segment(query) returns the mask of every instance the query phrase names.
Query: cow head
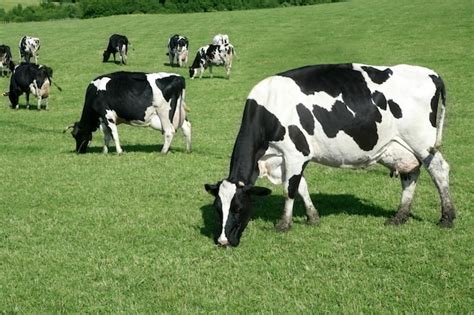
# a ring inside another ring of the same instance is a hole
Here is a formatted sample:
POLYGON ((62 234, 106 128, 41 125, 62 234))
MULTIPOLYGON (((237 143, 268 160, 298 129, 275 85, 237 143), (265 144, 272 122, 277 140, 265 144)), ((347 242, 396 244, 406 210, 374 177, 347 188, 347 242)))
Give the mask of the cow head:
POLYGON ((262 196, 270 194, 272 190, 262 187, 258 187, 244 184, 240 182, 237 184, 224 180, 215 184, 205 184, 206 191, 215 197, 214 204, 217 214, 217 227, 215 235, 215 241, 218 245, 225 246, 233 246, 235 247, 239 245, 241 236, 249 221, 252 213, 251 204, 251 195, 257 195, 262 196))
POLYGON ((104 50, 103 55, 103 62, 107 62, 109 59, 111 54, 108 50, 104 50))
POLYGON ((92 132, 83 128, 79 127, 79 122, 76 122, 71 126, 73 130, 71 132, 72 136, 75 138, 76 142, 76 153, 80 154, 88 152, 87 151, 88 145, 89 143, 92 139, 92 132))

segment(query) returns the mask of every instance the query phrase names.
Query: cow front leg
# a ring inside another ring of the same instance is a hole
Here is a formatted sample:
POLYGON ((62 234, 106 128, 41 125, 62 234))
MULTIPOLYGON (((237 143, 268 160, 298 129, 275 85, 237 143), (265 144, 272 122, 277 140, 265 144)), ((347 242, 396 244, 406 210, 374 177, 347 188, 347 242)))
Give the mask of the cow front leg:
POLYGON ((212 65, 209 65, 209 68, 210 78, 213 78, 212 65))
POLYGON ((423 163, 427 170, 430 174, 434 183, 437 188, 441 201, 441 217, 439 222, 439 226, 449 228, 453 227, 453 221, 456 216, 455 212, 455 208, 451 199, 449 191, 449 164, 445 160, 442 155, 438 150, 436 153, 430 154, 427 158, 423 159, 423 163))
MULTIPOLYGON (((108 119, 110 120, 107 120, 107 125, 109 129, 110 127, 110 131, 115 144, 117 154, 119 154, 119 155, 123 153, 123 149, 121 147, 119 139, 118 130, 116 123, 112 119, 108 119)), ((105 143, 105 138, 104 141, 105 143)))
POLYGON ((42 97, 40 96, 38 96, 37 101, 37 110, 40 110, 41 109, 42 97))
POLYGON ((396 225, 400 225, 406 223, 410 216, 411 210, 411 205, 416 187, 417 182, 420 172, 419 167, 410 173, 406 174, 400 174, 400 177, 402 189, 402 193, 399 207, 397 213, 391 218, 386 221, 386 224, 396 225))
POLYGON ((103 153, 106 154, 108 153, 108 149, 110 141, 112 138, 111 131, 106 124, 102 122, 100 125, 100 128, 103 134, 104 140, 103 153))
POLYGON ((294 200, 298 190, 301 180, 304 167, 307 163, 294 163, 290 164, 285 162, 285 177, 283 181, 283 185, 285 200, 285 204, 283 214, 281 218, 276 225, 276 229, 279 231, 284 232, 288 231, 291 227, 292 223, 294 200))
POLYGON ((29 105, 29 95, 31 95, 27 92, 25 96, 26 98, 26 107, 28 110, 30 106, 29 105))

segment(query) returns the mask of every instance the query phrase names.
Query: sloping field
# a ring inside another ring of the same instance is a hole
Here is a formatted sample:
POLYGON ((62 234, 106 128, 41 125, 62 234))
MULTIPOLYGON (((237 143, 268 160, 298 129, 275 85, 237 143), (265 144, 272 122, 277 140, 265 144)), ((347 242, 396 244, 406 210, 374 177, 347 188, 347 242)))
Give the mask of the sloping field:
MULTIPOLYGON (((336 4, 264 10, 178 15, 134 15, 91 19, 0 25, 0 42, 10 45, 18 61, 17 41, 24 33, 42 38, 39 61, 54 68, 54 78, 64 91, 52 90, 49 111, 10 110, 7 97, 0 102, 0 313, 108 312, 173 313, 459 313, 472 313, 473 297, 473 162, 472 120, 474 116, 472 3, 468 1, 418 1, 362 0, 336 4), (404 227, 386 227, 383 222, 395 212, 400 196, 399 180, 390 178, 382 166, 356 172, 311 165, 305 171, 312 197, 322 217, 319 227, 304 225, 304 207, 299 199, 295 205, 295 220, 291 232, 277 233, 273 227, 283 207, 282 189, 262 180, 257 183, 273 189, 272 196, 256 200, 254 218, 246 229, 239 248, 224 250, 213 244, 214 216, 211 199, 202 186, 227 176, 229 159, 241 118, 244 101, 252 86, 268 75, 307 64, 357 62, 377 65, 414 64, 430 67, 442 75, 447 85, 448 111, 442 151, 451 166, 452 193, 459 214, 453 230, 436 227, 440 214, 439 198, 427 172, 422 171, 414 204, 414 217, 404 227), (187 98, 193 130, 193 153, 185 154, 181 131, 175 138, 168 156, 158 154, 164 137, 156 131, 120 125, 121 142, 127 153, 121 156, 101 154, 101 133, 95 133, 90 154, 76 155, 71 134, 62 132, 65 126, 79 119, 86 85, 97 75, 120 70, 177 72, 187 77, 187 69, 170 68, 165 53, 168 36, 177 33, 188 35, 193 53, 219 32, 229 34, 238 54, 230 80, 224 79, 224 69, 215 69, 213 79, 187 80, 187 98), (133 46, 127 67, 100 62, 110 34, 127 34, 133 46)), ((0 78, 0 92, 8 90, 9 78, 0 78)))
POLYGON ((0 3, 0 8, 5 8, 3 9, 8 10, 17 5, 20 4, 25 7, 25 6, 32 5, 36 5, 40 3, 40 1, 38 0, 2 0, 0 3))

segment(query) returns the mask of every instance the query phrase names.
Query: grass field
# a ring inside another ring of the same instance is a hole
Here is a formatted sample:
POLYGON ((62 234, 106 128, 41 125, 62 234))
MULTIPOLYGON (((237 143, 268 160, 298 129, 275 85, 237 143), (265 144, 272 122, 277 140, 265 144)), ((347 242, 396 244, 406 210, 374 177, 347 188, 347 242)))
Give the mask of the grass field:
MULTIPOLYGON (((474 303, 473 274, 473 179, 472 118, 474 114, 472 3, 468 1, 359 0, 336 4, 263 10, 180 15, 142 15, 1 25, 0 42, 10 45, 18 61, 17 41, 24 33, 42 38, 39 61, 54 68, 54 78, 64 91, 52 90, 49 111, 10 110, 7 98, 1 98, 0 118, 0 313, 114 312, 166 313, 472 313, 474 303), (305 226, 303 203, 296 201, 293 229, 286 234, 276 233, 273 227, 283 207, 282 189, 262 180, 257 183, 273 189, 272 196, 256 200, 254 217, 245 232, 240 247, 226 250, 215 247, 212 238, 214 223, 212 200, 202 186, 227 176, 229 159, 241 118, 244 101, 252 86, 268 75, 307 64, 357 62, 379 65, 405 63, 427 66, 442 75, 447 85, 448 111, 442 151, 451 166, 451 191, 459 214, 453 230, 436 227, 440 215, 438 195, 426 171, 422 171, 413 207, 415 217, 402 227, 384 227, 384 221, 394 214, 400 195, 400 181, 388 177, 389 172, 381 166, 355 172, 312 165, 305 171, 312 197, 322 216, 319 227, 305 226), (94 134, 91 153, 76 156, 72 137, 62 129, 80 117, 86 85, 97 75, 119 70, 172 71, 187 76, 187 70, 167 67, 166 39, 176 32, 189 36, 192 51, 209 42, 215 33, 228 33, 238 53, 230 81, 224 79, 224 69, 215 69, 213 79, 187 80, 187 101, 193 126, 193 153, 186 155, 181 132, 173 139, 172 152, 165 156, 158 153, 164 140, 160 132, 120 125, 121 142, 127 153, 121 156, 101 154, 101 133, 94 134), (127 34, 133 46, 127 67, 101 62, 101 54, 111 33, 127 34)), ((0 78, 0 92, 8 89, 8 78, 0 78)))
POLYGON ((3 9, 8 10, 19 4, 20 4, 24 7, 31 5, 36 5, 40 3, 40 0, 2 0, 0 3, 0 8, 5 8, 3 9))

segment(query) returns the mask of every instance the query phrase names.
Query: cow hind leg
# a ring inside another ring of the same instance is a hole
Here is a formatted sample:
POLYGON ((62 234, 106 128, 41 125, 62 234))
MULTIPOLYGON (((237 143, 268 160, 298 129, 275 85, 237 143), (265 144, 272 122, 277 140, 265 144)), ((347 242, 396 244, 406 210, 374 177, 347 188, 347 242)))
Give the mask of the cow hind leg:
POLYGON ((302 176, 298 187, 298 193, 302 198, 305 205, 306 211, 307 223, 311 225, 320 223, 319 222, 319 214, 312 202, 312 201, 309 194, 308 189, 307 183, 304 177, 305 176, 302 176))
POLYGON ((427 156, 423 161, 424 166, 430 174, 433 181, 437 189, 440 196, 441 202, 441 217, 439 222, 439 226, 449 228, 453 227, 453 221, 455 218, 455 208, 451 199, 449 191, 449 165, 443 157, 439 150, 427 156))
POLYGON ((188 120, 184 120, 184 121, 181 127, 182 128, 185 140, 186 152, 190 153, 192 151, 191 136, 191 124, 188 120))
POLYGON ((406 223, 410 216, 411 210, 411 205, 416 187, 417 182, 420 172, 419 168, 417 168, 410 173, 404 174, 400 174, 400 177, 402 189, 402 193, 399 207, 397 213, 393 217, 386 221, 386 224, 399 225, 406 223))

